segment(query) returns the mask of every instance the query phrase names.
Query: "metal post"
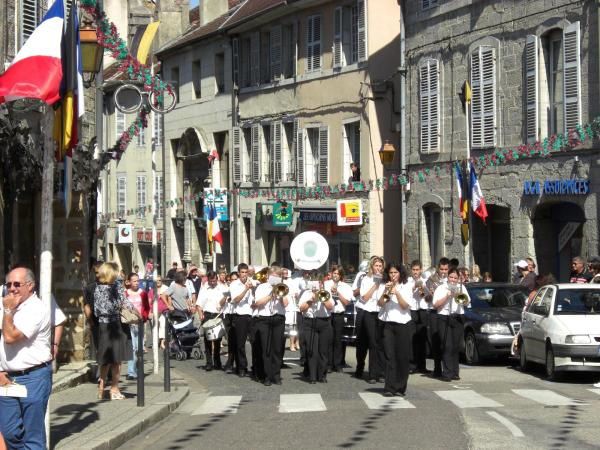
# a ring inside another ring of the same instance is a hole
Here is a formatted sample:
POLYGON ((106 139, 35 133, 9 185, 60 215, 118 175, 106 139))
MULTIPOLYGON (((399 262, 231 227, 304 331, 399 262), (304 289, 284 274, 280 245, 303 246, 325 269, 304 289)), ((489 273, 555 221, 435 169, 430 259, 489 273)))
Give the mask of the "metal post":
MULTIPOLYGON (((152 309, 153 318, 152 337, 153 359, 153 374, 159 374, 159 342, 158 329, 159 325, 158 304, 159 298, 156 283, 154 276, 154 271, 158 263, 157 238, 157 220, 159 204, 158 204, 156 180, 156 140, 159 138, 156 136, 152 138, 152 196, 153 200, 152 205, 152 256, 154 265, 152 271, 153 311, 152 309)), ((152 124, 154 128, 154 120, 152 124)), ((157 114, 155 111, 153 114, 157 114)))
POLYGON ((144 379, 144 323, 141 319, 138 324, 137 349, 137 407, 143 407, 145 402, 144 379))
POLYGON ((164 392, 171 392, 170 373, 170 330, 167 325, 165 328, 165 348, 163 353, 164 357, 164 361, 163 365, 164 369, 164 392))

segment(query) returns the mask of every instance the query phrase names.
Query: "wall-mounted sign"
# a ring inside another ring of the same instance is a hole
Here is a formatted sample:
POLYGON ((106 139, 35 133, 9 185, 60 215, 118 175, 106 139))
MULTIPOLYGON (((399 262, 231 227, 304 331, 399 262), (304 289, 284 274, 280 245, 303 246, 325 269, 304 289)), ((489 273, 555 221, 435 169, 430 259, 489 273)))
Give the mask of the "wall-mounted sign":
POLYGON ((328 223, 337 223, 336 212, 332 210, 300 210, 299 218, 303 222, 328 223))
POLYGON ((203 190, 205 195, 204 200, 204 218, 207 222, 209 210, 210 205, 214 204, 217 212, 218 219, 219 221, 228 222, 229 220, 228 212, 227 191, 226 189, 219 189, 207 188, 203 190))
POLYGON ((337 226, 353 226, 362 225, 362 205, 361 200, 337 200, 337 226))
POLYGON ((564 180, 546 180, 542 182, 535 180, 525 181, 523 187, 523 195, 528 196, 538 196, 542 194, 549 196, 576 195, 587 195, 590 191, 589 184, 589 180, 579 179, 566 179, 564 180))
MULTIPOLYGON (((148 231, 138 230, 136 233, 137 240, 138 242, 151 243, 152 241, 152 231, 148 231)), ((161 232, 157 230, 157 242, 161 242, 161 232)))
POLYGON ((118 224, 117 233, 117 243, 122 244, 133 243, 133 228, 132 224, 118 224))
POLYGON ((280 202, 273 204, 273 212, 272 225, 285 227, 291 225, 293 221, 293 207, 291 203, 283 203, 280 202))

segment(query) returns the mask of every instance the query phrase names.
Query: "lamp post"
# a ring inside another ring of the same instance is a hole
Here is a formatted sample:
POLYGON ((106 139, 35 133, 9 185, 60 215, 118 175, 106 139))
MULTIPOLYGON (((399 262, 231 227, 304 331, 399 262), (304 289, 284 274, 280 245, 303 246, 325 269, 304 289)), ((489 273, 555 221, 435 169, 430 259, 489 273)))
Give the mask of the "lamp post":
POLYGON ((84 84, 86 88, 89 88, 95 79, 96 74, 100 71, 102 64, 103 48, 98 41, 97 30, 91 21, 87 20, 84 20, 84 26, 80 28, 80 43, 82 63, 82 69, 85 74, 89 74, 89 78, 84 80, 84 84))

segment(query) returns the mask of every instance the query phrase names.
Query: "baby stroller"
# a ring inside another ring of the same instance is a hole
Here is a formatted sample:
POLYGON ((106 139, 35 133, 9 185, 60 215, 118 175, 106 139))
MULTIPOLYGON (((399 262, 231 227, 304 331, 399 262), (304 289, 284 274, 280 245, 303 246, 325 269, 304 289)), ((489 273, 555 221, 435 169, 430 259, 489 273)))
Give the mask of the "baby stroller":
POLYGON ((169 328, 171 338, 169 346, 170 356, 179 361, 185 360, 189 357, 199 360, 205 357, 200 346, 200 336, 196 328, 193 323, 193 317, 191 317, 183 311, 175 310, 166 313, 167 321, 169 328))

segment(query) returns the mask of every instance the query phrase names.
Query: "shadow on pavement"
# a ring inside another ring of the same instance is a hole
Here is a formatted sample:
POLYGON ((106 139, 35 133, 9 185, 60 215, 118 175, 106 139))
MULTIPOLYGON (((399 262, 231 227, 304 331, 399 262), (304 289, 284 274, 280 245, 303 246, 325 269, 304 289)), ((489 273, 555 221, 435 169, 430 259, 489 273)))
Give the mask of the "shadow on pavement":
MULTIPOLYGON (((377 431, 377 422, 392 411, 391 404, 392 400, 389 405, 384 405, 381 410, 376 410, 365 418, 357 428, 353 435, 345 442, 336 446, 342 448, 350 448, 358 445, 365 444, 365 442, 368 438, 368 435, 376 431, 377 431)), ((381 391, 376 389, 369 390, 375 392, 381 391)))
POLYGON ((60 407, 51 413, 55 422, 51 425, 50 434, 50 440, 53 448, 62 440, 74 434, 80 433, 87 428, 99 420, 99 415, 95 408, 99 407, 97 402, 91 402, 87 403, 81 403, 65 405, 60 407), (64 417, 70 417, 70 421, 59 423, 64 417))

